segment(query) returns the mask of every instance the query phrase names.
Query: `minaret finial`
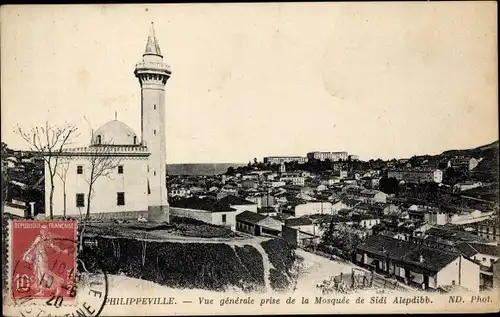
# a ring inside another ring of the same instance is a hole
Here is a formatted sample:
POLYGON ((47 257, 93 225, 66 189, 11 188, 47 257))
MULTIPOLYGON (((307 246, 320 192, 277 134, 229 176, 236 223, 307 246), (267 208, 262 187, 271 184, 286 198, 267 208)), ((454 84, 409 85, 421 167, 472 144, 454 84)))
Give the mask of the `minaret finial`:
POLYGON ((150 34, 149 34, 145 51, 145 54, 153 54, 162 56, 161 55, 161 51, 157 40, 155 34, 154 26, 154 22, 152 20, 151 25, 150 34))

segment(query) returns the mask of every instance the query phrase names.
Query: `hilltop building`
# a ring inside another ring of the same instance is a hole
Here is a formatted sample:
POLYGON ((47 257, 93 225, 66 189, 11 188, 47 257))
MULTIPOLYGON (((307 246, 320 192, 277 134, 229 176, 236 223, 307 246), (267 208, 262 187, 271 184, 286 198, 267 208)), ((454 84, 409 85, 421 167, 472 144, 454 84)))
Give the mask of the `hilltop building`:
POLYGON ((311 152, 307 153, 307 158, 311 160, 312 159, 323 161, 327 160, 334 161, 340 161, 338 160, 347 161, 348 159, 348 153, 346 152, 311 152))
POLYGON ((267 164, 275 164, 277 165, 285 163, 296 162, 302 164, 307 162, 307 158, 306 157, 296 156, 268 156, 270 157, 265 157, 263 158, 263 162, 267 164))

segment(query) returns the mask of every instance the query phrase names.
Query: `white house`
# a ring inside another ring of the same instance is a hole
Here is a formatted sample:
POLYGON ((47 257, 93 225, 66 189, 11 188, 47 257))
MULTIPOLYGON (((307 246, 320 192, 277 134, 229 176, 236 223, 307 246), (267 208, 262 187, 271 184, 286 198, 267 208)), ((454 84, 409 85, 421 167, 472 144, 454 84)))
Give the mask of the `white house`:
POLYGON ((198 220, 210 224, 229 228, 234 232, 236 229, 236 210, 226 205, 228 203, 221 203, 220 201, 204 198, 191 197, 189 198, 174 200, 171 202, 170 213, 171 216, 184 217, 198 220))
POLYGON ((483 185, 482 182, 466 182, 462 183, 458 183, 453 186, 453 189, 458 192, 480 187, 483 185))
POLYGON ((397 280, 425 290, 429 289, 436 290, 445 287, 458 285, 475 293, 479 292, 480 280, 480 269, 478 264, 468 259, 459 253, 433 249, 425 246, 380 235, 373 235, 368 237, 362 245, 357 248, 356 255, 356 261, 360 264, 368 268, 390 274, 395 276, 397 280))
POLYGON ((179 187, 177 188, 172 188, 170 191, 170 196, 173 197, 188 197, 190 194, 190 190, 183 187, 179 187))
POLYGON ((358 224, 359 226, 363 228, 370 229, 381 222, 380 218, 374 216, 364 215, 359 219, 358 224))
POLYGON ((334 214, 339 213, 337 212, 343 209, 350 209, 350 205, 349 207, 343 200, 339 200, 332 203, 332 210, 334 214))
POLYGON ((301 217, 305 215, 320 214, 334 214, 334 211, 332 203, 328 202, 308 202, 306 203, 297 205, 294 210, 295 212, 295 217, 301 217))
POLYGON ((326 186, 322 184, 323 185, 318 185, 316 189, 316 190, 320 192, 323 191, 327 190, 327 186, 326 186))
POLYGON ((283 181, 272 181, 271 183, 271 187, 276 188, 281 187, 286 185, 287 184, 283 181))

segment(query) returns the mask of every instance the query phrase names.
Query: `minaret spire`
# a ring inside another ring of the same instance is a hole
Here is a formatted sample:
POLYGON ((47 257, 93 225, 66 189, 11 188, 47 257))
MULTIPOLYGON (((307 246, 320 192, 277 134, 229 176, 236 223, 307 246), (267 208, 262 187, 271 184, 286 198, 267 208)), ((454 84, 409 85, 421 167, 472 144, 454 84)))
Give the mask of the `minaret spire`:
POLYGON ((150 54, 162 56, 160 48, 157 39, 155 35, 154 24, 154 22, 151 22, 151 27, 146 46, 144 55, 150 54))

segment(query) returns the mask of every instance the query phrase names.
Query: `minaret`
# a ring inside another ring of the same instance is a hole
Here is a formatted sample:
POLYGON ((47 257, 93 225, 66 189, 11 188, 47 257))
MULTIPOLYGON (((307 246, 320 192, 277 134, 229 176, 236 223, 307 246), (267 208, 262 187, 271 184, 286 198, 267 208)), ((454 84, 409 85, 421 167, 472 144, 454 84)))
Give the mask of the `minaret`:
POLYGON ((148 211, 150 219, 156 220, 169 221, 168 201, 166 186, 166 148, 165 125, 165 85, 171 74, 170 67, 163 60, 159 45, 155 35, 153 22, 151 27, 142 61, 136 64, 134 74, 139 80, 141 87, 141 130, 142 144, 146 146, 151 154, 148 161, 148 182, 149 206, 148 211))

